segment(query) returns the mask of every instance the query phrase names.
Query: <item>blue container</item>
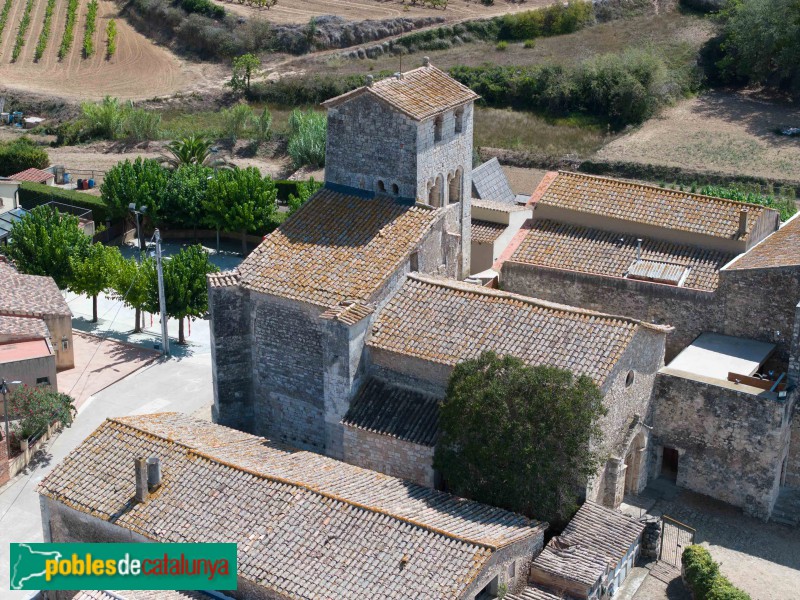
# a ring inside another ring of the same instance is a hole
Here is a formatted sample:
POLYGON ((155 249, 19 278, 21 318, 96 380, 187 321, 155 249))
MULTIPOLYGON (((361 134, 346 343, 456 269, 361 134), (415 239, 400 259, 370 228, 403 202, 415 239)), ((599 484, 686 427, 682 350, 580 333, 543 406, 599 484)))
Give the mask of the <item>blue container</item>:
POLYGON ((64 183, 70 183, 71 179, 71 175, 68 173, 64 173, 63 179, 64 183))
POLYGON ((95 184, 95 183, 94 179, 89 179, 88 181, 88 185, 89 189, 90 189, 94 188, 95 184))

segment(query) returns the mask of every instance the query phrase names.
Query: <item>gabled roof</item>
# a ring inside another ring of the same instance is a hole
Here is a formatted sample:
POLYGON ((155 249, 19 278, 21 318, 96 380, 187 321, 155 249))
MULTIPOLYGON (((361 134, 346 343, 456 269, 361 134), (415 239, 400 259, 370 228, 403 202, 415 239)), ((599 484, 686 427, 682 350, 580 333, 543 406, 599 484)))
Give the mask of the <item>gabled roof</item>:
POLYGON ((420 206, 403 206, 387 198, 366 199, 322 189, 278 229, 269 235, 238 267, 241 285, 251 290, 302 301, 327 308, 343 302, 363 301, 370 302, 371 298, 410 255, 439 216, 438 210, 420 206))
POLYGON ((359 390, 342 422, 346 425, 379 434, 391 436, 407 442, 428 446, 434 446, 438 438, 438 422, 439 402, 437 398, 412 389, 388 383, 371 376, 359 390))
POLYGON ((572 600, 572 597, 561 593, 555 593, 534 585, 529 585, 517 594, 508 594, 505 596, 505 600, 572 600))
POLYGON ((71 311, 52 277, 21 274, 9 265, 0 263, 0 273, 3 278, 4 285, 0 285, 0 315, 38 317, 53 315, 72 315, 71 311))
POLYGON ((767 212, 773 215, 777 222, 778 212, 761 206, 672 190, 621 180, 567 172, 559 172, 535 204, 546 205, 669 229, 678 230, 732 240, 748 240, 761 215, 767 212), (748 228, 744 236, 739 236, 739 222, 741 209, 748 209, 748 228))
POLYGON ((495 223, 488 221, 473 219, 471 223, 471 238, 472 242, 481 243, 492 243, 501 236, 508 226, 507 225, 495 223))
POLYGON ((432 66, 425 66, 403 73, 401 77, 391 76, 377 81, 370 86, 365 86, 326 101, 321 104, 327 108, 334 107, 364 94, 368 94, 385 102, 415 120, 421 121, 445 111, 475 100, 480 96, 440 70, 432 66))
POLYGON ((540 569, 560 578, 590 586, 605 574, 607 568, 613 568, 624 558, 628 551, 644 530, 644 524, 618 511, 604 507, 592 501, 586 501, 572 519, 560 536, 552 539, 533 562, 532 567, 540 569))
POLYGON ((544 526, 518 515, 347 464, 311 452, 293 452, 261 438, 182 415, 171 413, 108 419, 46 476, 37 489, 43 496, 158 542, 237 542, 239 576, 288 597, 307 599, 350 598, 459 598, 498 548, 540 537, 544 526), (162 467, 162 486, 143 503, 134 502, 133 458, 140 456, 159 456, 162 467))
POLYGON ((733 262, 727 266, 725 270, 762 269, 767 268, 775 268, 793 266, 800 266, 800 212, 784 224, 779 230, 775 232, 745 253, 741 255, 733 262))
POLYGON ((547 220, 534 220, 527 224, 528 230, 521 242, 508 261, 560 270, 573 271, 601 276, 622 278, 629 274, 637 260, 638 239, 642 239, 641 252, 642 261, 678 266, 689 271, 682 282, 683 287, 713 292, 718 286, 720 269, 733 258, 734 254, 636 236, 589 228, 547 220))
POLYGON ((25 182, 44 183, 53 178, 55 174, 35 168, 30 168, 10 176, 9 179, 20 182, 25 182))
POLYGON ((504 171, 497 158, 495 157, 490 160, 481 164, 472 171, 472 182, 475 194, 480 200, 501 202, 511 204, 516 204, 516 196, 512 190, 504 171))
POLYGON ((380 312, 373 324, 368 346, 447 365, 454 365, 463 360, 477 358, 483 351, 492 350, 502 355, 513 355, 531 365, 550 365, 571 370, 578 375, 587 375, 601 386, 639 328, 667 333, 671 328, 643 323, 634 319, 619 317, 553 303, 470 284, 415 275, 408 275, 404 284, 380 312))

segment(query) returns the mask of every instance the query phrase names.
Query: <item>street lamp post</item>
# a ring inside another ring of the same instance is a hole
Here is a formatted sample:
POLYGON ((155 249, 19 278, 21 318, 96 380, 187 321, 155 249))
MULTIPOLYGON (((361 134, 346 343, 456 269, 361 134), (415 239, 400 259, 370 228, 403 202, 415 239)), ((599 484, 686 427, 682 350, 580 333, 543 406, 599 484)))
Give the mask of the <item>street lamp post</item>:
POLYGON ((141 235, 140 226, 140 215, 143 216, 145 215, 147 208, 146 206, 141 206, 137 208, 136 203, 130 203, 129 206, 130 211, 135 215, 136 228, 137 232, 137 239, 140 251, 140 255, 139 259, 141 262, 141 253, 144 249, 143 242, 141 235))
POLYGON ((12 385, 17 385, 21 384, 21 381, 17 381, 7 382, 4 378, 0 383, 0 392, 3 396, 3 403, 5 426, 5 434, 7 450, 7 455, 10 459, 11 451, 9 429, 9 420, 7 396, 8 392, 8 382, 12 385))

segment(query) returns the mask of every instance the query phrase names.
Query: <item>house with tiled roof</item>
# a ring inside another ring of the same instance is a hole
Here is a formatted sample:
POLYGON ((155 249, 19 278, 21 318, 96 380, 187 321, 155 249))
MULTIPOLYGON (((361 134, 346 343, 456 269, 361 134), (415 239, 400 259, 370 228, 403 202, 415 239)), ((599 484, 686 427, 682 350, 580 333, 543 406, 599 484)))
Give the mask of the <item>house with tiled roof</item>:
POLYGON ((10 176, 9 179, 18 182, 30 182, 54 186, 55 181, 55 177, 54 173, 36 168, 29 168, 20 172, 10 176))
POLYGON ((663 363, 663 348, 670 328, 556 304, 454 280, 409 274, 405 282, 376 316, 367 336, 364 381, 342 422, 344 429, 343 460, 430 485, 438 483, 431 461, 438 436, 438 404, 443 399, 450 374, 457 362, 476 357, 486 350, 517 357, 532 366, 552 365, 589 377, 599 386, 609 413, 601 422, 602 440, 597 440, 601 453, 611 459, 587 485, 587 496, 615 507, 626 491, 636 493, 645 487, 648 466, 637 451, 646 444, 649 433, 639 418, 648 411, 654 377, 663 363))
POLYGON ((407 598, 472 599, 503 584, 514 590, 525 583, 529 563, 541 549, 546 525, 507 511, 473 502, 315 454, 275 445, 268 440, 178 414, 169 413, 108 419, 43 479, 38 488, 41 500, 45 542, 237 542, 238 588, 225 593, 238 598, 305 599, 407 598), (150 486, 137 483, 136 459, 143 456, 158 460, 161 477, 150 486))
MULTIPOLYGON (((0 280, 4 283, 0 287, 0 344, 5 343, 29 342, 33 339, 41 340, 44 346, 38 345, 37 358, 50 356, 54 357, 55 367, 60 370, 74 367, 74 356, 72 338, 72 313, 55 282, 51 277, 22 274, 8 263, 0 262, 0 280)), ((51 385, 55 386, 55 373, 50 374, 50 368, 46 367, 46 374, 36 375, 32 372, 25 377, 25 382, 47 376, 51 385)), ((45 362, 49 364, 49 358, 45 362)))

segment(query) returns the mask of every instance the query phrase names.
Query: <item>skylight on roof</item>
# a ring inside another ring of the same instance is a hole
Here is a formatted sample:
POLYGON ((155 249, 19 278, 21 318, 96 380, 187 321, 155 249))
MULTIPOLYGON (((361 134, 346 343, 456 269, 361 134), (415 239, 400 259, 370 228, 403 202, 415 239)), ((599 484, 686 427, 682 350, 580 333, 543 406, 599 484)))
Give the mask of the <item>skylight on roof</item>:
POLYGON ((690 269, 683 265, 659 261, 645 260, 635 260, 629 268, 626 277, 632 279, 661 283, 678 286, 682 286, 688 276, 690 269))

